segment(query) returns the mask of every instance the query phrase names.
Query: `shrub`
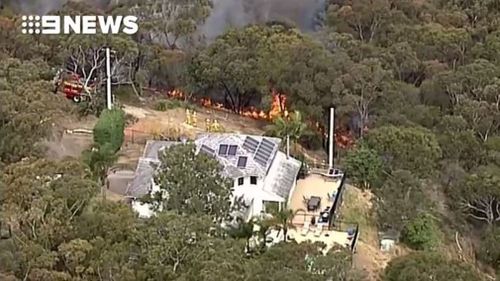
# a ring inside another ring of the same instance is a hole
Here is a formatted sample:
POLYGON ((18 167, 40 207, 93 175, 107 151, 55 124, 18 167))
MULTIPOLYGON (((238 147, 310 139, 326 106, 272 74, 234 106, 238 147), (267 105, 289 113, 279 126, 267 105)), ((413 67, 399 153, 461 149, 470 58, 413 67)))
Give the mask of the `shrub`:
POLYGON ((166 111, 167 109, 167 105, 166 101, 162 100, 163 101, 159 101, 155 106, 155 110, 160 111, 166 111))
POLYGON ((490 265, 494 268, 500 273, 500 227, 496 226, 486 231, 481 240, 480 246, 476 253, 477 257, 482 261, 490 265))
POLYGON ((303 147, 309 150, 318 150, 323 148, 323 138, 320 133, 315 132, 307 130, 301 137, 300 136, 299 142, 303 147))
POLYGON ((164 111, 179 108, 193 109, 196 107, 195 106, 185 101, 174 99, 169 99, 167 100, 161 100, 156 103, 154 107, 155 110, 160 111, 164 111))
POLYGON ((424 213, 419 215, 415 218, 409 221, 404 227, 402 234, 402 240, 409 246, 417 250, 430 250, 434 248, 439 244, 440 240, 440 231, 436 223, 434 218, 428 214, 424 213))
POLYGON ((370 149, 363 146, 358 146, 355 150, 349 151, 346 157, 345 162, 346 169, 356 185, 360 188, 365 189, 370 188, 376 185, 379 181, 383 169, 383 165, 382 161, 375 151, 370 149))
POLYGON ((124 140, 125 118, 125 113, 120 109, 104 110, 94 128, 94 142, 102 146, 109 142, 114 151, 118 151, 120 148, 124 140))

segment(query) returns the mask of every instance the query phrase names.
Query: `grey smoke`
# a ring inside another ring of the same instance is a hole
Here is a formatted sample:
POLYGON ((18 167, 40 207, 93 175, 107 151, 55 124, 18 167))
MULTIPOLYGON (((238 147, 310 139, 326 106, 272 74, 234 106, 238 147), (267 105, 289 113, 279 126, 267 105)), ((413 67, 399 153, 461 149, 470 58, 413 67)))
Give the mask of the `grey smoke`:
POLYGON ((204 25, 200 28, 200 32, 205 35, 209 40, 223 33, 227 28, 244 26, 249 24, 262 23, 272 21, 276 21, 293 24, 305 31, 311 31, 320 23, 318 22, 325 7, 325 0, 213 0, 214 4, 214 9, 204 25))
MULTIPOLYGON (((321 13, 324 9, 326 0, 212 0, 214 4, 214 8, 204 24, 200 28, 200 33, 204 35, 209 40, 223 33, 227 28, 234 27, 241 27, 249 24, 262 23, 273 21, 278 21, 294 25, 304 31, 312 31, 320 21, 321 13)), ((67 1, 83 2, 102 9, 106 8, 111 2, 116 3, 121 0, 0 0, 0 5, 9 6, 23 13, 36 14, 43 15, 62 7, 67 1)))
MULTIPOLYGON (((44 15, 52 11, 56 10, 60 8, 69 1, 69 0, 0 0, 0 6, 8 7, 14 9, 14 10, 24 14, 29 14, 44 15)), ((72 0, 70 1, 77 2, 85 2, 89 5, 99 8, 105 8, 109 4, 110 0, 72 0)))

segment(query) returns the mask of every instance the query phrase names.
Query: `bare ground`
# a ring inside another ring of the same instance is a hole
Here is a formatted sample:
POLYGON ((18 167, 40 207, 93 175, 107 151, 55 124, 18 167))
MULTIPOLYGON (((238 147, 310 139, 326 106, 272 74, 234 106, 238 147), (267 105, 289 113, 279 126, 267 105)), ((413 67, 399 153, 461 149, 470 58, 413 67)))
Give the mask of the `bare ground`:
POLYGON ((373 194, 368 191, 363 191, 351 185, 347 185, 344 196, 344 201, 340 211, 343 220, 349 222, 356 222, 359 224, 360 234, 353 263, 355 268, 364 272, 369 280, 378 280, 380 275, 391 259, 397 256, 404 254, 407 250, 397 245, 392 252, 384 253, 379 248, 379 240, 376 226, 374 216, 372 212, 372 202, 373 194))
POLYGON ((193 139, 197 134, 205 132, 206 127, 205 123, 205 119, 216 120, 221 124, 225 131, 235 133, 255 134, 260 135, 265 132, 261 129, 266 123, 262 121, 255 120, 229 113, 205 108, 199 108, 196 110, 197 114, 197 122, 196 126, 191 126, 186 124, 186 110, 181 108, 172 109, 164 111, 159 111, 128 105, 124 105, 124 112, 137 118, 137 122, 127 127, 125 131, 125 142, 120 153, 120 157, 117 163, 128 168, 133 168, 142 154, 143 148, 147 140, 153 139, 157 136, 164 134, 172 136, 173 134, 182 135, 193 139))
POLYGON ((93 139, 91 134, 74 133, 73 130, 77 129, 92 130, 98 118, 91 116, 80 119, 68 116, 64 118, 59 119, 60 123, 54 124, 51 138, 42 143, 47 147, 46 157, 49 159, 61 159, 67 157, 72 157, 76 158, 80 157, 83 151, 92 145, 93 139))

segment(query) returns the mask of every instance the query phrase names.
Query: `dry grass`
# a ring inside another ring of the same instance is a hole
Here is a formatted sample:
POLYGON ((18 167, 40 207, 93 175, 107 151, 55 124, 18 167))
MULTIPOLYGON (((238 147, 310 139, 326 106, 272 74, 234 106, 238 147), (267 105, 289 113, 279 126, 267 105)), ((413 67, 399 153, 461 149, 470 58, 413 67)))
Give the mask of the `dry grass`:
POLYGON ((360 240, 373 245, 378 245, 378 236, 375 218, 372 212, 372 200, 373 194, 368 191, 363 191, 351 185, 346 185, 344 193, 344 200, 340 210, 341 220, 348 222, 354 222, 359 224, 361 231, 360 240))
POLYGON ((343 203, 340 210, 341 220, 348 222, 355 222, 359 224, 360 236, 357 247, 357 251, 354 257, 354 267, 365 272, 369 280, 378 280, 381 273, 391 259, 404 254, 408 251, 404 247, 398 246, 390 253, 384 253, 379 248, 379 243, 378 232, 374 215, 372 208, 372 202, 373 194, 369 191, 363 191, 351 185, 347 185, 345 190, 343 203))

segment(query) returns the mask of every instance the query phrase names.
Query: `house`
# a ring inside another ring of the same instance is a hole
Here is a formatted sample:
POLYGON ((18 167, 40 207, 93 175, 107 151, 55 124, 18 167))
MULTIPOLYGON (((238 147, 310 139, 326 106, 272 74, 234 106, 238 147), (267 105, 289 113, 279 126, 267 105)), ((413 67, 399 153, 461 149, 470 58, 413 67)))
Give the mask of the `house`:
POLYGON ((165 141, 147 141, 142 157, 139 158, 133 179, 127 187, 125 195, 132 199, 131 204, 133 209, 142 217, 150 217, 153 213, 149 205, 140 203, 138 199, 139 199, 150 193, 160 191, 159 187, 154 182, 154 174, 156 169, 160 164, 159 156, 162 151, 170 146, 179 144, 179 142, 165 141))
MULTIPOLYGON (((233 179, 234 184, 232 204, 241 207, 237 215, 246 221, 254 216, 269 212, 271 208, 279 208, 284 203, 288 203, 290 196, 296 185, 296 179, 302 163, 280 151, 281 140, 277 138, 236 134, 226 134, 213 133, 199 135, 194 142, 198 153, 205 153, 216 158, 223 167, 222 175, 229 178, 233 179)), ((137 199, 151 192, 158 191, 159 187, 155 184, 153 178, 156 167, 160 164, 158 156, 162 149, 180 143, 161 141, 148 141, 142 158, 140 158, 134 179, 127 189, 127 195, 137 199)), ((132 206, 142 217, 148 217, 153 214, 148 205, 133 199, 132 206)))

